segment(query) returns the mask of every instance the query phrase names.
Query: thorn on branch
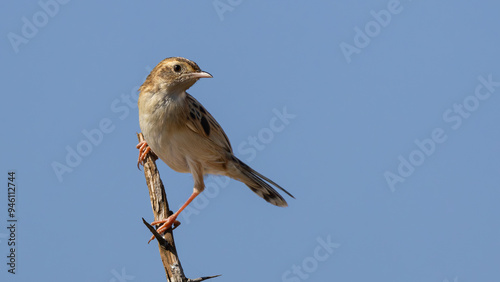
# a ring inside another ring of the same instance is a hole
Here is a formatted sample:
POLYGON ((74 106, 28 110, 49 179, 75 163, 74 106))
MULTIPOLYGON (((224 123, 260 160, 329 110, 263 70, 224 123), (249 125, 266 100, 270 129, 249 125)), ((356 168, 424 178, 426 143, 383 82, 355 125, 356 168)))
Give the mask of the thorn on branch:
POLYGON ((158 233, 155 228, 148 223, 144 218, 142 218, 143 222, 147 227, 153 234, 158 241, 161 246, 167 250, 171 250, 171 246, 163 237, 163 236, 158 233))
POLYGON ((222 276, 220 275, 214 275, 216 276, 211 276, 203 277, 195 279, 188 279, 187 282, 198 282, 206 280, 217 277, 222 276))

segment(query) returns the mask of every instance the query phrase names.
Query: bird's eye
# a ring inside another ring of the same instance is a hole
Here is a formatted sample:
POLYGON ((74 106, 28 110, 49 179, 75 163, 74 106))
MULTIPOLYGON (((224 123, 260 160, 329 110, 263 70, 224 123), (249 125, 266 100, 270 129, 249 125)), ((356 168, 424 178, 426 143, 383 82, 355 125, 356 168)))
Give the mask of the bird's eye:
POLYGON ((174 65, 173 70, 176 72, 180 72, 181 70, 181 66, 179 65, 174 65))

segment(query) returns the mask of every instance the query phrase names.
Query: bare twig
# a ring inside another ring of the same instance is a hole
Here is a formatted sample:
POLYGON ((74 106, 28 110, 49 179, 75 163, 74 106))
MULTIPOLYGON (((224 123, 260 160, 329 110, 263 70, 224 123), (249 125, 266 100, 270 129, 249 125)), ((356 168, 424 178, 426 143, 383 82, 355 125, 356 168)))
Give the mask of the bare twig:
MULTIPOLYGON (((178 257, 172 232, 172 228, 168 229, 162 237, 154 228, 143 219, 144 223, 153 234, 158 242, 160 255, 166 272, 167 281, 172 282, 195 282, 202 281, 220 276, 220 275, 205 277, 194 279, 189 279, 185 277, 180 261, 178 257)), ((157 157, 153 154, 149 153, 146 158, 144 164, 144 172, 148 188, 155 221, 165 219, 173 213, 169 209, 165 190, 155 163, 157 157)), ((141 132, 137 134, 139 141, 140 142, 145 140, 141 132)))

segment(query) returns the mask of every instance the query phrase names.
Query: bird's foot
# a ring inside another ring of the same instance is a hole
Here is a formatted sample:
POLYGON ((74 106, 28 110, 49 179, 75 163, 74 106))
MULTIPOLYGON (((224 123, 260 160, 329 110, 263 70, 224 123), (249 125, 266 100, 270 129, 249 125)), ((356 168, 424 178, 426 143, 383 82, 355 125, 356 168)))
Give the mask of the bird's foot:
POLYGON ((147 155, 151 150, 146 141, 142 141, 135 147, 140 150, 139 151, 138 163, 137 164, 138 169, 140 169, 140 164, 144 164, 145 158, 147 155))
MULTIPOLYGON (((155 221, 151 223, 152 226, 162 224, 157 230, 157 232, 161 235, 162 235, 173 225, 172 231, 173 230, 178 227, 181 223, 175 219, 178 217, 175 215, 171 215, 166 219, 155 221)), ((154 235, 153 235, 148 242, 149 243, 155 238, 154 235)))

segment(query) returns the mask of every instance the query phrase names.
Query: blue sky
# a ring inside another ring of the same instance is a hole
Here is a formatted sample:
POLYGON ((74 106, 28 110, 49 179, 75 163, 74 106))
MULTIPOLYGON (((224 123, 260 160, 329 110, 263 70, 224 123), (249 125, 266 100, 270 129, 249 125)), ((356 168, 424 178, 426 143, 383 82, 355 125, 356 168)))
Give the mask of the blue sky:
MULTIPOLYGON (((241 183, 221 177, 207 177, 207 189, 179 219, 183 223, 175 232, 177 247, 187 277, 223 274, 214 281, 388 281, 424 282, 500 281, 500 205, 500 135, 498 126, 500 101, 499 4, 495 1, 466 2, 448 1, 302 1, 298 2, 221 0, 193 4, 185 1, 95 1, 43 0, 39 1, 7 1, 0 10, 0 69, 2 80, 1 126, 3 130, 0 171, 4 176, 4 191, 0 193, 0 280, 9 281, 163 281, 165 276, 156 244, 146 244, 150 234, 140 218, 153 219, 143 173, 136 169, 138 120, 137 90, 151 69, 165 57, 180 56, 193 60, 215 78, 201 80, 189 90, 223 126, 238 157, 291 192, 297 199, 288 198, 289 208, 277 208, 263 201, 241 183), (16 275, 9 273, 7 172, 16 170, 16 275)), ((181 205, 192 192, 192 177, 188 174, 178 174, 160 162, 159 167, 172 209, 181 205)))

